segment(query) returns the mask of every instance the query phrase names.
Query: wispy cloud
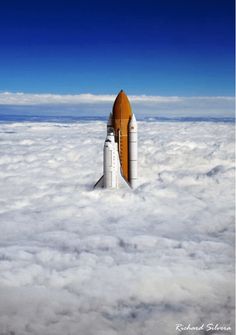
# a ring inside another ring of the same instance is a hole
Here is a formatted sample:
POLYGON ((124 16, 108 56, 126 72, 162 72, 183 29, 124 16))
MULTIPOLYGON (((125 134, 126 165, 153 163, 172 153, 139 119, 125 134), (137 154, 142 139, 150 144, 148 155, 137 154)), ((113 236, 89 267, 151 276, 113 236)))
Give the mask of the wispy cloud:
MULTIPOLYGON (((40 94, 18 93, 4 92, 0 94, 0 104, 13 105, 23 105, 46 104, 56 104, 61 103, 65 104, 100 103, 108 103, 113 102, 117 95, 96 95, 88 93, 86 94, 77 94, 73 95, 67 94, 63 95, 55 94, 40 94)), ((131 102, 160 103, 171 103, 183 101, 184 98, 175 96, 163 97, 163 96, 131 95, 129 97, 131 102)))
MULTIPOLYGON (((7 111, 22 112, 23 106, 27 112, 36 113, 43 112, 45 108, 52 113, 56 111, 59 114, 63 113, 80 114, 85 114, 106 115, 109 111, 117 95, 97 95, 89 93, 85 94, 74 94, 76 95, 66 94, 62 95, 58 94, 46 94, 1 92, 0 95, 0 112, 7 111)), ((130 94, 129 98, 135 109, 138 114, 169 116, 197 116, 234 116, 234 97, 230 96, 202 96, 192 97, 170 96, 131 95, 130 94)))
MULTIPOLYGON (((16 93, 8 92, 0 93, 0 104, 13 105, 23 105, 46 104, 56 104, 61 103, 65 104, 98 103, 108 103, 113 102, 117 95, 97 95, 88 93, 86 94, 77 94, 73 95, 67 94, 62 95, 56 94, 44 94, 24 93, 20 92, 16 93)), ((136 103, 136 102, 141 103, 177 103, 189 101, 215 101, 213 100, 222 101, 233 102, 234 98, 229 96, 205 97, 191 97, 169 96, 161 96, 139 95, 130 95, 129 98, 131 102, 136 103)))

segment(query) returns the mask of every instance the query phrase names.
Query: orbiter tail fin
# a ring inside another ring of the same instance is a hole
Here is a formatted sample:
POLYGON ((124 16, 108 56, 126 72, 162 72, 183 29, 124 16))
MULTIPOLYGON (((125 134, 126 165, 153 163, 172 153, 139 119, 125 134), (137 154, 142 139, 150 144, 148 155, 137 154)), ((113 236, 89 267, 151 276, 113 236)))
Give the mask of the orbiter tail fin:
POLYGON ((95 189, 98 188, 103 188, 104 186, 104 174, 97 182, 94 186, 93 188, 95 189))
POLYGON ((119 188, 120 188, 124 189, 122 188, 130 189, 130 187, 128 183, 124 178, 120 172, 118 178, 119 188))
POLYGON ((118 171, 118 183, 120 188, 125 188, 129 189, 130 187, 128 183, 123 176, 122 170, 120 162, 119 154, 117 152, 118 158, 118 166, 119 164, 118 171))

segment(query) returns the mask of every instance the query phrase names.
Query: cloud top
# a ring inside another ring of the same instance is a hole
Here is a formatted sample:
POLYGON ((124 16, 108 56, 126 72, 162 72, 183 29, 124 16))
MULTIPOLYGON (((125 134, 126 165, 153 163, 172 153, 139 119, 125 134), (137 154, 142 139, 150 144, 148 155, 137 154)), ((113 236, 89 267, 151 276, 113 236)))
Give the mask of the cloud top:
MULTIPOLYGON (((97 95, 89 93, 85 94, 52 94, 48 93, 42 94, 17 92, 19 93, 7 92, 2 92, 0 95, 0 113, 20 113, 24 115, 27 110, 27 113, 40 115, 46 113, 50 114, 54 113, 58 115, 100 115, 104 116, 108 114, 117 95, 97 95)), ((166 117, 177 116, 224 116, 234 117, 234 97, 230 96, 209 96, 199 97, 163 96, 141 95, 129 95, 130 101, 137 116, 143 115, 168 116, 166 117)))
MULTIPOLYGON (((47 104, 85 104, 110 103, 115 101, 116 95, 97 95, 89 93, 85 94, 73 94, 75 95, 67 94, 62 95, 58 94, 46 94, 24 93, 20 92, 16 93, 8 92, 2 92, 0 95, 0 104, 7 105, 24 105, 47 104)), ((155 104, 163 103, 167 104, 172 103, 179 103, 181 102, 198 100, 199 101, 215 101, 213 100, 230 102, 234 101, 234 98, 229 96, 205 97, 190 97, 168 96, 162 96, 140 95, 130 95, 129 98, 132 103, 157 103, 155 104)))
MULTIPOLYGON (((0 189, 5 191, 0 193, 0 324, 1 334, 40 335, 44 334, 57 335, 98 335, 176 335, 176 323, 198 325, 214 323, 233 327, 234 311, 234 187, 234 125, 230 123, 196 122, 139 122, 139 187, 135 190, 91 190, 102 172, 102 154, 106 126, 103 122, 50 123, 25 122, 21 123, 0 123, 1 140, 0 151, 0 189)), ((203 335, 201 330, 193 335, 203 335)))

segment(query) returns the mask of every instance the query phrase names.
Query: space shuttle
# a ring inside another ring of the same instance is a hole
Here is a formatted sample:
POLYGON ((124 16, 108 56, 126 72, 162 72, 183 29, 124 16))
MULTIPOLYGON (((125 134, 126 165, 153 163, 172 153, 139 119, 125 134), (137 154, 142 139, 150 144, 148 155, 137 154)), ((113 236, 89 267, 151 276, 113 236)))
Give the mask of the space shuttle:
POLYGON ((138 160, 137 149, 137 122, 134 114, 131 109, 130 103, 127 96, 122 89, 115 100, 112 112, 109 117, 107 124, 107 134, 104 145, 103 154, 103 175, 94 186, 94 188, 109 188, 114 189, 126 187, 135 188, 137 187, 138 170, 137 167, 138 160))

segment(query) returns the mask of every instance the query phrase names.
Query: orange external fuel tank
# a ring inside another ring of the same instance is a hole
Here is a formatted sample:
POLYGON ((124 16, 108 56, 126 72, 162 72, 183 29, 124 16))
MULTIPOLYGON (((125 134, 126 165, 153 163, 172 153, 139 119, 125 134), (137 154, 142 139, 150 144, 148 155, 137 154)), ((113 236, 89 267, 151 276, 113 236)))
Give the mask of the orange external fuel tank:
POLYGON ((123 176, 129 183, 129 143, 128 132, 129 134, 128 128, 130 120, 132 116, 132 112, 130 104, 125 92, 122 89, 116 98, 113 106, 112 119, 112 125, 114 130, 115 140, 118 144, 118 148, 123 176))

